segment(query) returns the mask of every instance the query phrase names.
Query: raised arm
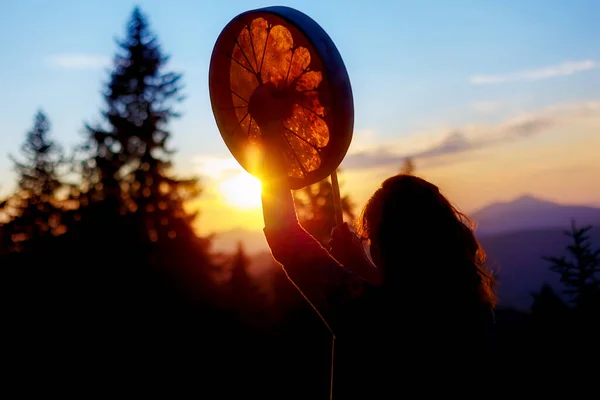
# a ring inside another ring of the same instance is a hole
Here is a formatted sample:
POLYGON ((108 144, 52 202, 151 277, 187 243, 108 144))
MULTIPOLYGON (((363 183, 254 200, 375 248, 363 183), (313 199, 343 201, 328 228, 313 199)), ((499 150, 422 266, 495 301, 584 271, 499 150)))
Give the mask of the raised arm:
POLYGON ((305 230, 300 225, 297 219, 290 189, 279 190, 272 187, 266 189, 263 184, 263 208, 265 224, 264 233, 274 258, 282 265, 283 269, 289 278, 329 323, 333 321, 332 309, 364 291, 365 282, 335 260, 325 248, 305 230))
POLYGON ((305 230, 300 225, 297 218, 291 191, 288 185, 287 174, 277 173, 277 168, 272 161, 269 174, 261 176, 263 190, 262 195, 263 214, 265 225, 264 232, 273 256, 282 266, 288 277, 298 288, 329 323, 335 324, 332 312, 334 308, 362 292, 365 288, 366 282, 336 261, 325 248, 305 230))

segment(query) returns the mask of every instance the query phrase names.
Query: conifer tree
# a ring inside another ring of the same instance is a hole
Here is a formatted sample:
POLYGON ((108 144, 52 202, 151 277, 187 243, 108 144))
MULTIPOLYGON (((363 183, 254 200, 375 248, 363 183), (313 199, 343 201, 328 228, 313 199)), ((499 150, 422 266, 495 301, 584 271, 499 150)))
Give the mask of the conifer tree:
POLYGON ((104 97, 106 105, 103 113, 104 125, 87 126, 89 139, 88 146, 92 156, 87 164, 87 182, 93 197, 110 201, 114 207, 118 207, 121 214, 133 212, 141 219, 149 239, 153 242, 164 239, 172 239, 179 235, 194 237, 192 225, 195 215, 184 210, 185 202, 199 195, 200 189, 196 179, 178 179, 170 172, 173 150, 167 145, 171 135, 166 125, 179 115, 173 107, 184 98, 181 94, 181 74, 164 71, 169 58, 164 54, 155 34, 151 31, 145 15, 136 6, 128 24, 126 39, 118 42, 119 49, 114 60, 114 66, 104 97))
MULTIPOLYGON (((336 226, 335 215, 335 210, 332 185, 328 179, 326 179, 294 192, 294 198, 300 224, 323 245, 327 247, 332 228, 336 226)), ((342 211, 345 216, 351 220, 355 219, 354 210, 354 206, 349 196, 343 196, 341 200, 342 211)))
MULTIPOLYGON (((157 299, 159 290, 172 302, 178 302, 187 296, 204 296, 212 286, 208 274, 212 265, 208 251, 208 241, 196 235, 193 222, 196 215, 185 208, 186 203, 201 193, 196 179, 178 179, 170 169, 174 150, 169 147, 169 123, 179 115, 174 107, 182 100, 181 74, 166 71, 168 60, 142 11, 136 7, 131 14, 124 39, 116 42, 118 46, 109 80, 104 94, 104 106, 101 123, 86 126, 88 159, 84 162, 83 177, 84 191, 81 197, 82 233, 79 237, 86 237, 84 246, 90 246, 102 256, 90 261, 100 265, 109 264, 124 283, 126 275, 132 284, 141 285, 142 277, 148 277, 149 296, 157 299)), ((166 304, 166 297, 156 302, 166 304)))
POLYGON ((57 197, 59 191, 63 186, 61 179, 61 168, 66 164, 61 147, 51 139, 50 134, 51 125, 46 115, 40 110, 35 115, 33 128, 26 134, 26 138, 21 148, 22 155, 21 160, 11 155, 18 181, 17 191, 11 199, 7 200, 4 208, 12 217, 10 222, 5 228, 5 236, 10 235, 10 240, 16 244, 25 241, 31 242, 49 235, 57 235, 63 232, 60 220, 60 209, 57 197))
POLYGON ((413 175, 415 171, 415 164, 412 158, 408 157, 406 158, 405 158, 402 165, 400 169, 400 173, 403 174, 409 175, 413 175))
POLYGON ((577 308, 581 309, 590 307, 592 303, 597 305, 600 298, 600 249, 592 249, 590 241, 589 230, 593 227, 587 226, 582 228, 578 228, 573 220, 571 230, 564 233, 572 239, 572 244, 568 245, 567 249, 570 257, 565 256, 557 257, 545 257, 543 258, 551 263, 550 269, 555 272, 559 273, 561 281, 566 287, 564 293, 568 295, 573 305, 577 308))

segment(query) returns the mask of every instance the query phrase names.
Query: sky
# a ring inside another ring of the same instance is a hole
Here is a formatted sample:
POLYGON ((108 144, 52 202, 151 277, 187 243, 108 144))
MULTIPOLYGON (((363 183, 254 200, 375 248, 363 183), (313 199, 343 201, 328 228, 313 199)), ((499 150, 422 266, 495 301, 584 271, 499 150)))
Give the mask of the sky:
POLYGON ((351 79, 355 111, 354 137, 340 171, 341 190, 360 207, 383 179, 397 172, 404 157, 414 157, 417 174, 437 184, 460 209, 468 213, 495 201, 508 201, 527 194, 566 204, 600 205, 600 26, 597 22, 600 2, 592 0, 452 1, 292 1, 277 4, 258 1, 86 1, 0 0, 0 196, 9 193, 15 186, 8 153, 16 155, 37 110, 42 108, 51 120, 53 137, 68 150, 81 142, 84 123, 100 121, 101 95, 116 47, 115 38, 123 38, 130 13, 136 4, 144 11, 165 52, 171 55, 167 68, 184 74, 186 100, 177 107, 183 116, 172 124, 175 171, 180 176, 199 176, 205 191, 195 206, 201 208, 197 226, 201 233, 224 231, 235 228, 260 229, 262 224, 258 184, 243 174, 222 141, 211 110, 208 89, 208 67, 213 46, 223 27, 240 12, 271 5, 289 5, 309 15, 328 32, 341 54, 351 79), (238 188, 248 191, 241 197, 238 188))

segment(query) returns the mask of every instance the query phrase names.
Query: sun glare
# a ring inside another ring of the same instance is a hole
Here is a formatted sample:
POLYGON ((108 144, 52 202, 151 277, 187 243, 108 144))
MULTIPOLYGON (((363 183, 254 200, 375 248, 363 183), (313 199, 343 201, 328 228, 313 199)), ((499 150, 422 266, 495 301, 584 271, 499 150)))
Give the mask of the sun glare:
POLYGON ((259 180, 245 171, 233 177, 222 181, 219 185, 219 191, 222 195, 226 203, 239 209, 251 209, 261 207, 261 184, 259 180))

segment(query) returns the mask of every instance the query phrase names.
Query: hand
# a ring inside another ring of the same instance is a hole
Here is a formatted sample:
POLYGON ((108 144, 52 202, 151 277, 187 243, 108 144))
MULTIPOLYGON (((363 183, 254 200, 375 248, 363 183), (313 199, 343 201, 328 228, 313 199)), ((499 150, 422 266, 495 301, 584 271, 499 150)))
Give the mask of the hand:
POLYGON ((333 228, 331 232, 331 238, 328 243, 330 247, 329 251, 334 257, 343 264, 345 264, 349 261, 354 260, 358 255, 360 258, 367 257, 363 250, 361 242, 357 235, 350 230, 347 223, 342 224, 333 228))
POLYGON ((361 239, 354 233, 350 230, 347 223, 343 223, 341 226, 337 226, 332 229, 331 236, 329 243, 332 256, 337 259, 340 263, 360 276, 364 279, 373 284, 381 284, 381 274, 379 269, 373 264, 365 253, 361 239))

